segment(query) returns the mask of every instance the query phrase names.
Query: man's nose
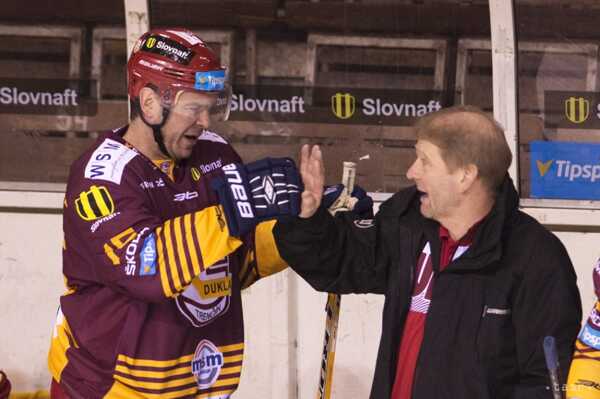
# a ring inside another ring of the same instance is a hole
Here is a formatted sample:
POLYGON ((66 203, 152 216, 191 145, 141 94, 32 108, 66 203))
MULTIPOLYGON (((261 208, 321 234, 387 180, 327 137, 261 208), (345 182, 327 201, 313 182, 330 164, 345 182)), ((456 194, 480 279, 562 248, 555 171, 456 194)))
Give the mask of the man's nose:
POLYGON ((198 113, 196 120, 196 124, 201 127, 205 129, 209 128, 210 124, 210 114, 208 110, 203 110, 198 113))
POLYGON ((406 174, 407 178, 411 180, 415 180, 418 176, 417 165, 417 160, 415 160, 411 165, 407 171, 406 174))

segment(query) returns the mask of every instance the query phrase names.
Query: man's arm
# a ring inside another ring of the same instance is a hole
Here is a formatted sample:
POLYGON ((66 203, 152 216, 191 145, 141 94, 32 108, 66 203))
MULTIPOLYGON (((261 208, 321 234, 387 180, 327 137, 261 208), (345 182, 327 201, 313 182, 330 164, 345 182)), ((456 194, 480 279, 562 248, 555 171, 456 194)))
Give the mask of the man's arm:
MULTIPOLYGON (((220 206, 208 200, 208 206, 195 212, 162 221, 146 200, 146 194, 134 178, 130 177, 119 184, 108 182, 98 182, 82 179, 67 192, 64 211, 65 223, 65 241, 64 245, 65 271, 68 284, 76 289, 90 280, 111 287, 125 295, 151 302, 156 302, 175 296, 191 283, 192 279, 214 263, 236 250, 241 244, 241 240, 230 236, 220 206), (103 218, 95 218, 101 214, 103 218)), ((211 193, 208 188, 202 193, 211 193)))
POLYGON ((334 293, 383 293, 385 288, 387 259, 383 253, 376 254, 376 245, 378 233, 378 219, 358 223, 351 216, 343 214, 333 217, 320 205, 323 193, 324 173, 322 154, 317 145, 310 149, 306 145, 302 147, 300 169, 304 186, 299 217, 282 219, 276 225, 273 231, 279 252, 284 260, 316 290, 334 293))
POLYGON ((547 232, 536 240, 539 245, 531 249, 530 263, 525 267, 521 281, 514 298, 513 309, 513 321, 516 337, 516 347, 518 366, 520 374, 518 383, 514 392, 514 399, 552 398, 549 378, 544 356, 543 345, 544 336, 555 336, 560 366, 559 372, 561 385, 566 380, 573 351, 574 342, 580 327, 581 315, 581 303, 574 270, 568 255, 563 245, 553 234, 547 232))

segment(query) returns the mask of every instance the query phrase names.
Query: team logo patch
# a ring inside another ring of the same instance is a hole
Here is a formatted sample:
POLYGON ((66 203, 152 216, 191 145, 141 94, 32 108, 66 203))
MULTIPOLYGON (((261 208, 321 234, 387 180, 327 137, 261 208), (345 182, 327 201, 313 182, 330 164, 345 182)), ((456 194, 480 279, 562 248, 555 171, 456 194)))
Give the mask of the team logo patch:
POLYGON ((103 186, 97 187, 99 186, 92 185, 89 190, 81 193, 75 201, 75 205, 76 211, 80 218, 86 221, 92 221, 113 214, 115 209, 114 202, 107 188, 103 186))
POLYGON ((356 109, 356 98, 352 95, 348 93, 337 93, 331 97, 331 111, 337 118, 342 119, 347 119, 351 118, 354 114, 356 109))
POLYGON ((196 167, 192 167, 191 170, 191 175, 193 180, 195 181, 199 181, 201 177, 201 173, 200 172, 196 167))
POLYGON ((191 364, 192 372, 195 378, 196 382, 200 389, 206 389, 211 387, 218 378, 224 363, 224 356, 212 342, 207 340, 202 340, 196 348, 191 364))
POLYGON ((579 337, 580 341, 589 346, 597 350, 600 350, 600 330, 597 330, 591 323, 587 323, 581 331, 579 337))
POLYGON ((586 121, 589 116, 590 104, 589 100, 588 100, 583 97, 569 97, 565 102, 565 115, 567 119, 571 122, 576 124, 580 124, 586 121))
POLYGON ((142 46, 141 50, 166 57, 180 64, 187 65, 191 60, 195 52, 189 50, 176 41, 160 36, 150 36, 142 46))
POLYGON ((218 71, 212 71, 196 72, 195 77, 195 83, 194 87, 196 90, 209 91, 220 91, 224 89, 225 85, 225 70, 220 70, 218 71))
POLYGON ((140 252, 140 266, 139 273, 141 276, 152 275, 156 275, 156 259, 157 261, 156 243, 154 233, 150 233, 145 239, 142 248, 140 252))
POLYGON ((355 220, 354 223, 356 227, 364 229, 370 228, 374 226, 375 225, 374 220, 375 219, 363 219, 359 220, 355 220))
POLYGON ((194 327, 202 327, 207 325, 217 318, 223 315, 228 311, 231 299, 232 283, 231 274, 229 268, 229 258, 226 257, 201 273, 199 276, 193 279, 192 284, 187 287, 181 295, 177 296, 176 301, 177 307, 181 312, 191 323, 194 327))

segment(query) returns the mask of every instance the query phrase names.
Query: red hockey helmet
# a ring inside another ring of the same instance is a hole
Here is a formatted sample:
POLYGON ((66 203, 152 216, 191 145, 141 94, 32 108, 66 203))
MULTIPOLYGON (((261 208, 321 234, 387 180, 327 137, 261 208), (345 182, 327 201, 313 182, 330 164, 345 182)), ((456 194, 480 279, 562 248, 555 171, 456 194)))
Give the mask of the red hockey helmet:
POLYGON ((137 99, 142 88, 149 87, 154 88, 161 97, 163 106, 170 108, 178 95, 181 91, 199 91, 217 93, 217 99, 211 110, 211 117, 220 120, 228 119, 231 99, 231 90, 226 80, 226 68, 221 65, 217 56, 204 42, 193 33, 187 30, 179 28, 172 29, 154 29, 144 34, 139 38, 134 47, 127 65, 128 79, 128 94, 132 100, 137 99))

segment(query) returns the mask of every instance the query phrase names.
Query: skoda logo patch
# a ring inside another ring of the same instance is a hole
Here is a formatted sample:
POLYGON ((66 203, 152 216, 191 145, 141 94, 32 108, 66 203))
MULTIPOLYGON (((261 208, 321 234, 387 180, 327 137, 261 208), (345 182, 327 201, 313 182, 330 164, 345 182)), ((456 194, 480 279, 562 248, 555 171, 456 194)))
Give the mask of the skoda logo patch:
POLYGON ((191 363, 192 371, 196 382, 200 389, 206 389, 211 387, 219 377, 221 369, 224 363, 224 356, 212 342, 207 340, 202 340, 197 346, 191 363))

